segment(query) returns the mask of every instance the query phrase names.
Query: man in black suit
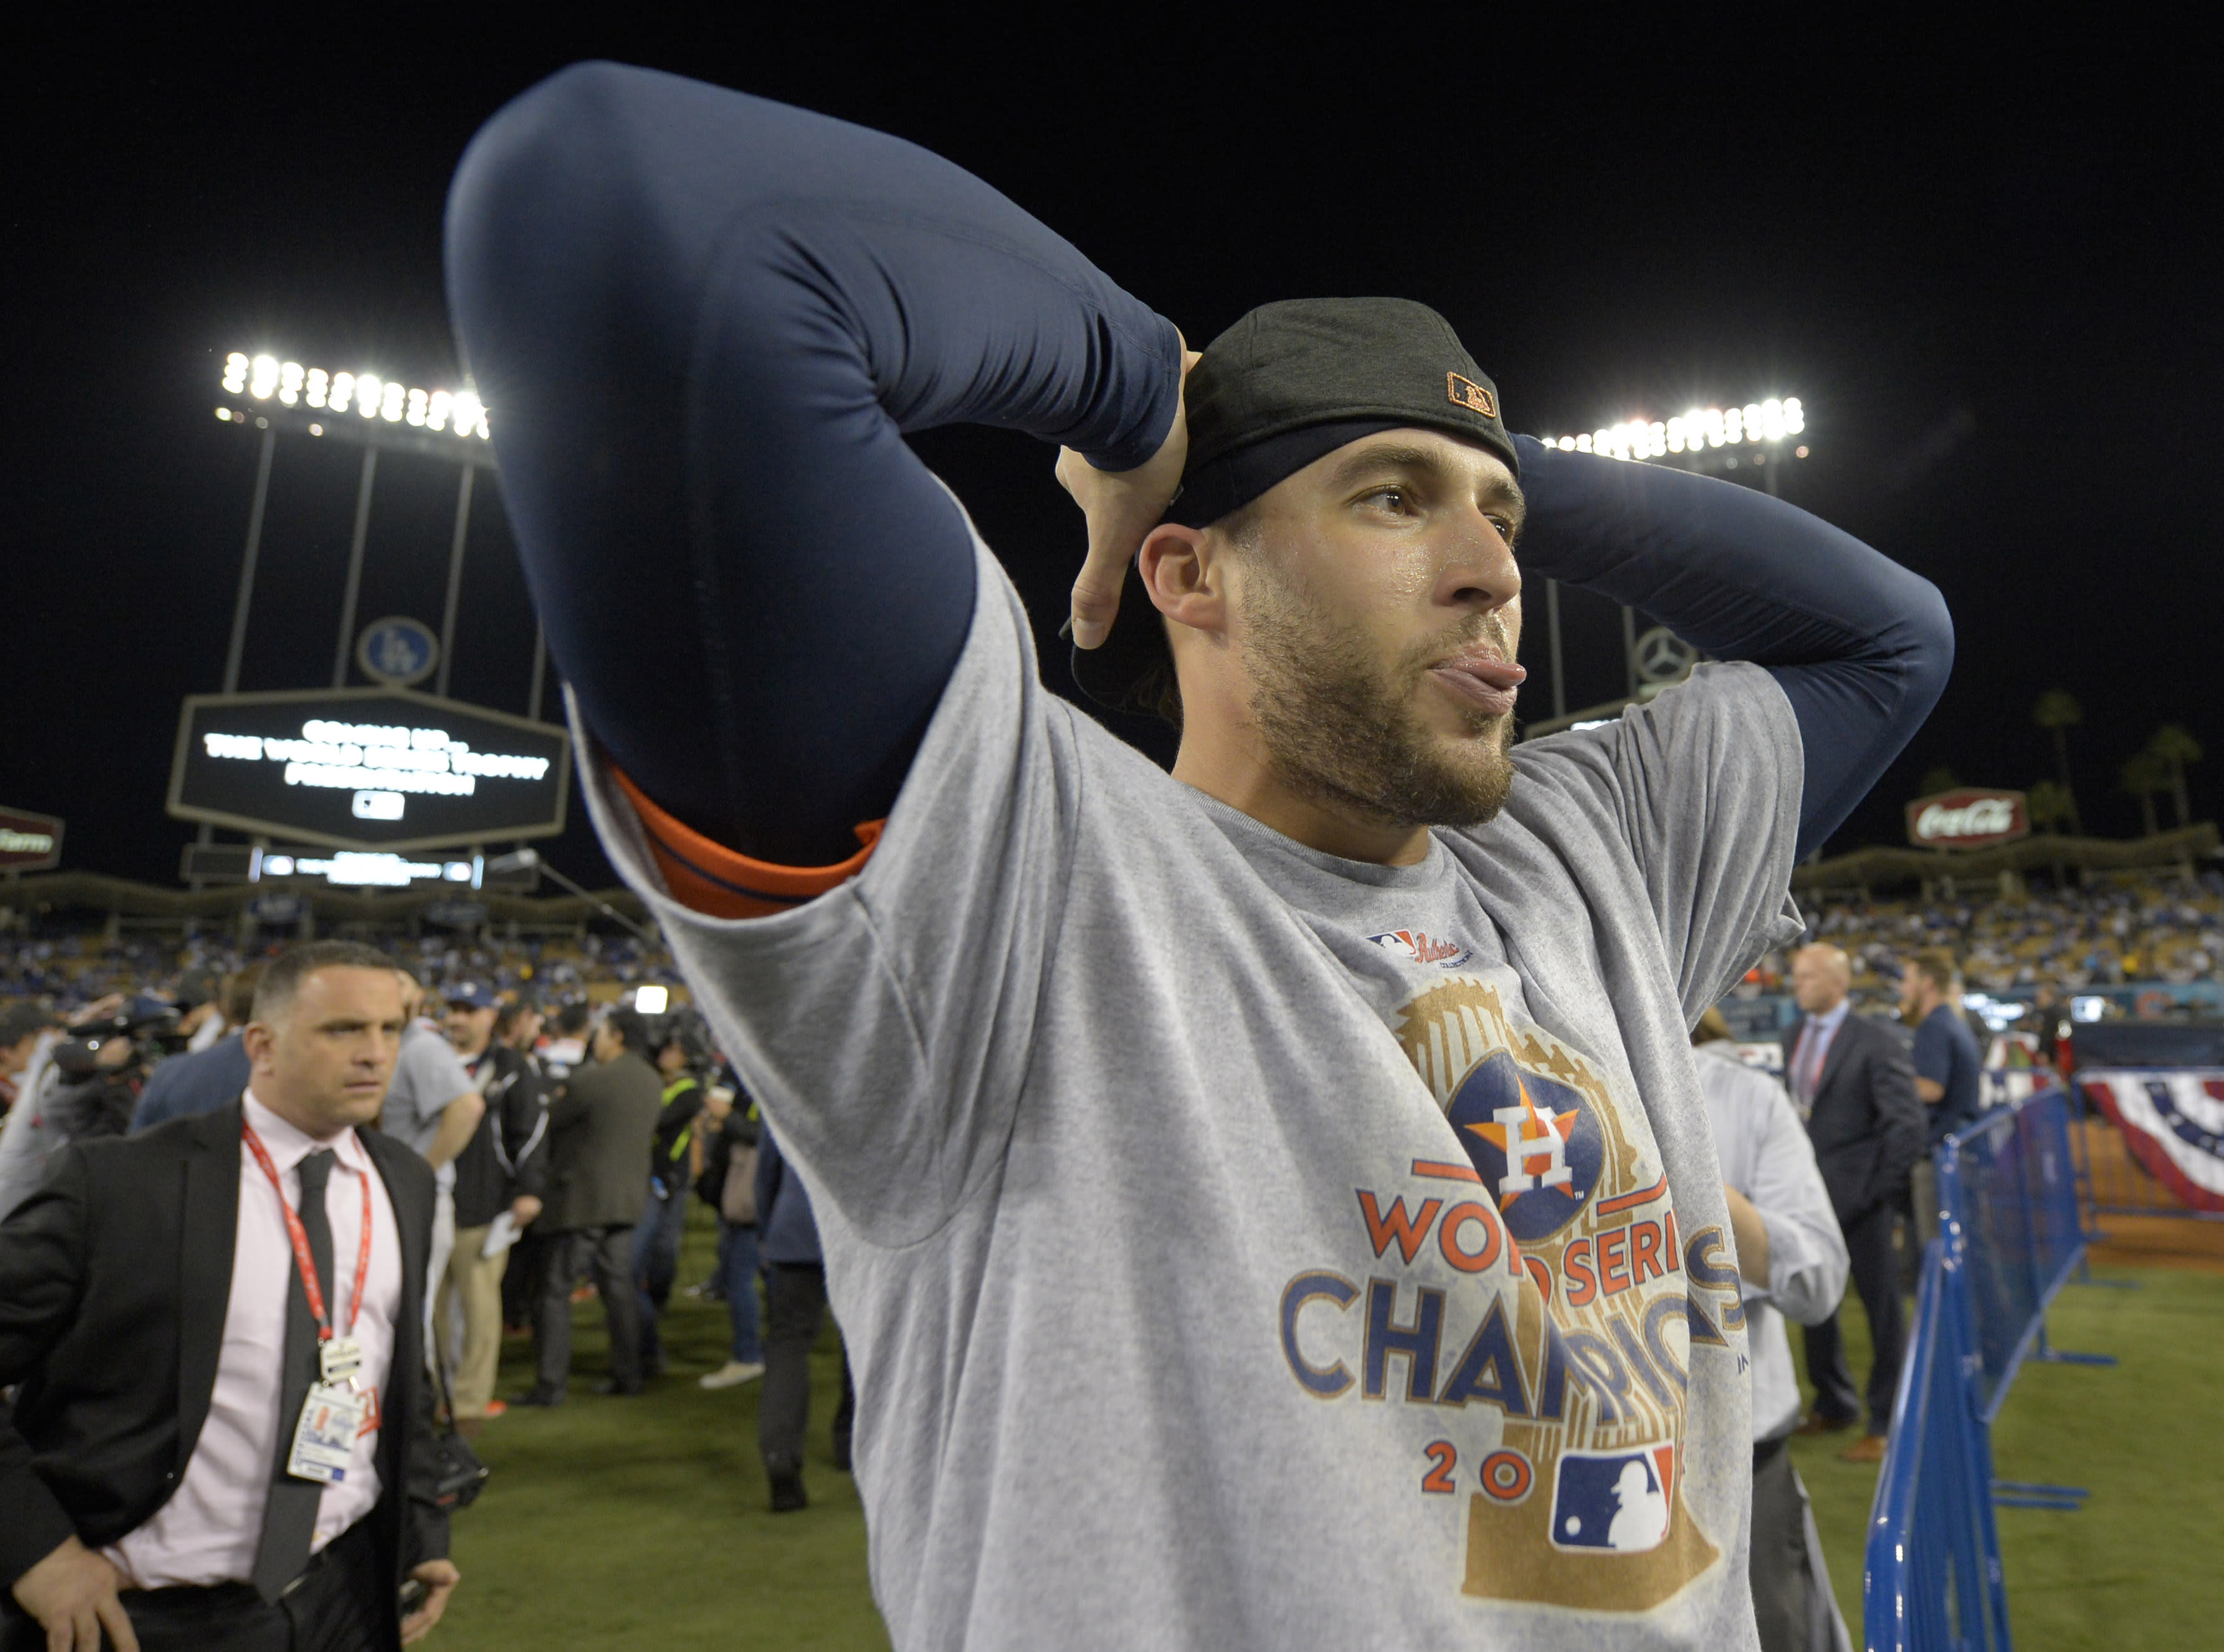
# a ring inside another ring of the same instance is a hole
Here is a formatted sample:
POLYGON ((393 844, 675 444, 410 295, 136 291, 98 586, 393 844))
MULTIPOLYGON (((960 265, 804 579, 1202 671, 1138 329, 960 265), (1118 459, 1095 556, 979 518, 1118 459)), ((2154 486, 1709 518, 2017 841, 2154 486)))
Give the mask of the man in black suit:
POLYGON ((352 1649, 416 1641, 436 1623, 459 1575, 447 1560, 446 1517, 431 1498, 431 1414, 420 1333, 435 1190, 424 1161, 368 1124, 385 1096, 405 1020, 391 959, 352 942, 297 946, 265 972, 245 1035, 252 1078, 227 1105, 129 1137, 69 1147, 41 1190, 0 1226, 0 1388, 16 1386, 0 1424, 0 1648, 79 1652, 174 1649, 352 1649), (404 1580, 420 1601, 404 1615, 404 1580))
MULTIPOLYGON (((1794 994, 1806 1017, 1791 1048, 1787 1073, 1848 1250, 1851 1275, 1870 1322, 1873 1352, 1867 1389, 1867 1436, 1843 1454, 1848 1461, 1880 1461, 1904 1346, 1903 1313, 1893 1252, 1893 1222, 1911 1169, 1924 1149, 1925 1123, 1909 1056, 1890 1026, 1850 1013, 1850 960, 1835 946, 1804 947, 1793 959, 1794 994)), ((1805 1330, 1808 1370, 1817 1391, 1814 1411, 1798 1430, 1806 1434, 1835 1432, 1859 1420, 1861 1409, 1835 1313, 1805 1330)))
POLYGON ((641 1217, 648 1196, 647 1163, 663 1102, 663 1082, 647 1058, 648 1031, 645 1018, 628 1006, 611 1010, 592 1035, 593 1063, 577 1068, 549 1106, 548 1192, 540 1223, 554 1237, 534 1327, 538 1381, 516 1403, 542 1407, 561 1404, 566 1396, 571 1353, 571 1294, 579 1276, 591 1273, 603 1304, 609 1332, 610 1375, 597 1393, 633 1396, 644 1391, 639 1307, 630 1269, 633 1228, 641 1217))

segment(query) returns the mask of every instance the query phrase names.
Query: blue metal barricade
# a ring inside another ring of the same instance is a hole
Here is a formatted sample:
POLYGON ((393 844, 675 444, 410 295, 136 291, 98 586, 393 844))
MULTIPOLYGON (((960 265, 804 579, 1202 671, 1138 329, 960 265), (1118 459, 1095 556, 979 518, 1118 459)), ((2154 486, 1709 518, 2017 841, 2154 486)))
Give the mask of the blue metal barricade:
POLYGON ((1993 1504, 2076 1510, 2086 1494, 2076 1487, 1997 1481, 1993 1478, 1989 1429, 2026 1358, 2077 1364, 2113 1364, 2107 1357, 2063 1353, 2047 1345, 2044 1317, 2055 1295, 2081 1264, 2084 1244, 2065 1096, 2053 1089, 1989 1113, 1941 1145, 1935 1155, 1942 1234, 1926 1248, 1913 1337, 1903 1365, 1867 1538, 1864 1592, 1867 1645, 1874 1652, 2010 1652, 2006 1602, 1993 1504))

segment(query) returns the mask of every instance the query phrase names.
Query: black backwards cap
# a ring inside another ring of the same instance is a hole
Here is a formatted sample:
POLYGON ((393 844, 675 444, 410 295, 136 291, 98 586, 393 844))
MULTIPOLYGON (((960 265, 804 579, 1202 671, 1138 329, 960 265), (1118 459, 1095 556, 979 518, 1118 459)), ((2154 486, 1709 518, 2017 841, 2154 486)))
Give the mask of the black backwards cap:
MULTIPOLYGON (((1475 442, 1502 459, 1519 476, 1518 455, 1501 419, 1496 391, 1443 317, 1425 304, 1392 297, 1282 301, 1253 309, 1210 343, 1185 382, 1189 447, 1182 483, 1165 520, 1201 529, 1243 507, 1289 476, 1349 442, 1390 429, 1420 427, 1475 442)), ((1163 623, 1146 596, 1128 589, 1111 631, 1098 649, 1072 651, 1072 673, 1084 692, 1107 709, 1149 712, 1135 692, 1157 666, 1171 664, 1163 623)))

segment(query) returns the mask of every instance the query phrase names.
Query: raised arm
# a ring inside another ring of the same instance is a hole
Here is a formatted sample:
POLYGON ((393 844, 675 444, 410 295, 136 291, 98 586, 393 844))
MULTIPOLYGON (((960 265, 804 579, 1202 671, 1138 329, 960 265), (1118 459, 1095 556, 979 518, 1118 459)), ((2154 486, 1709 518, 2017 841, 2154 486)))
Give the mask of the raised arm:
POLYGON ((1520 553, 1525 573, 1556 578, 1640 609, 1716 658, 1752 661, 1767 668, 1790 699, 1802 733, 1805 775, 1797 852, 1803 857, 1840 826, 1923 723, 1944 687, 1954 655, 1952 623, 1937 588, 1843 532, 1794 507, 1752 490, 1668 468, 1564 452, 1517 437, 1529 510, 1520 553))
POLYGON ((974 604, 973 550, 962 512, 900 440, 904 432, 965 421, 1011 427, 1076 448, 1108 471, 1143 465, 1172 426, 1179 390, 1179 335, 1056 236, 971 175, 909 143, 806 112, 650 71, 587 63, 540 83, 490 121, 464 156, 448 204, 446 267, 452 317, 492 422, 517 541, 551 649, 590 727, 633 785, 683 824, 744 855, 788 867, 824 865, 855 853, 859 824, 886 815, 963 643, 974 604))

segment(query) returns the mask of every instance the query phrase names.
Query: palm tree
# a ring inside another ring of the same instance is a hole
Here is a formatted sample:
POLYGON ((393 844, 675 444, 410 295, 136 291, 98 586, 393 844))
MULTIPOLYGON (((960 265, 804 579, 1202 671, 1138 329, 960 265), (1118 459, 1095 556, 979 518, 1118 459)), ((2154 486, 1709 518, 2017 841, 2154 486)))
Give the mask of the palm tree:
POLYGON ((2032 714, 2034 724, 2051 733, 2055 748, 2059 782, 2069 796, 2069 817, 2075 831, 2082 836, 2082 817, 2076 804, 2068 761, 2065 730, 2082 724, 2082 706, 2067 690, 2055 689, 2044 693, 2036 702, 2032 714))
POLYGON ((2157 731, 2146 747, 2146 754, 2166 764, 2179 828, 2189 826, 2190 812, 2185 775, 2185 765, 2200 761, 2204 752, 2196 739, 2182 725, 2164 725, 2157 731))
POLYGON ((2142 751, 2125 761, 2120 772, 2121 789, 2136 796, 2140 805, 2145 836, 2156 836, 2158 827, 2153 800, 2155 794, 2168 788, 2171 777, 2167 762, 2150 751, 2142 751))
POLYGON ((2031 785, 2026 794, 2026 812, 2031 825, 2040 832, 2056 832, 2074 818, 2074 800, 2058 781, 2041 780, 2031 785))
MULTIPOLYGON (((2042 780, 2034 782, 2026 792, 2026 813, 2033 829, 2054 835, 2072 818, 2074 801, 2057 780, 2042 780)), ((2053 886, 2057 892, 2067 887, 2064 864, 2058 851, 2052 858, 2053 886)))

